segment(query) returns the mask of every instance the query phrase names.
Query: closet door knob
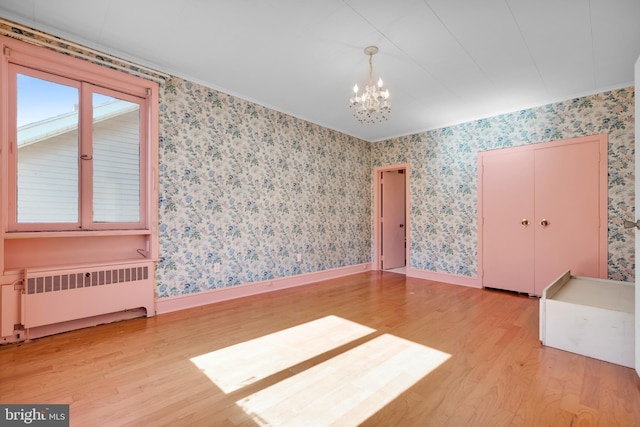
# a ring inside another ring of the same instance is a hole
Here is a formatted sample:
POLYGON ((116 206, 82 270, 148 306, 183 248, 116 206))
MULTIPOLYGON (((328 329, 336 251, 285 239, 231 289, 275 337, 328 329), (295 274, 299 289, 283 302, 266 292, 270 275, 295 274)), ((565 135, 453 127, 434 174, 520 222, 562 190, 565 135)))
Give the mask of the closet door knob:
POLYGON ((529 221, 526 219, 522 219, 521 223, 523 227, 525 227, 529 225, 529 221))
POLYGON ((548 226, 549 225, 549 221, 545 219, 543 219, 540 223, 541 226, 544 227, 548 226))

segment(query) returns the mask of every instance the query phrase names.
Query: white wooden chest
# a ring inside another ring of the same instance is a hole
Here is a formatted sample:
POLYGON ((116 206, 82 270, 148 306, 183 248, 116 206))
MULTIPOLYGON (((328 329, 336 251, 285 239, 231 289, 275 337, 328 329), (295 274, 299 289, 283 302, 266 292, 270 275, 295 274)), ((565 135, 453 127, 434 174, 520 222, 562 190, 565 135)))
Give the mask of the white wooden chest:
POLYGON ((544 345, 633 368, 635 363, 634 284, 625 282, 574 276, 568 271, 544 289, 540 304, 540 339, 544 345))

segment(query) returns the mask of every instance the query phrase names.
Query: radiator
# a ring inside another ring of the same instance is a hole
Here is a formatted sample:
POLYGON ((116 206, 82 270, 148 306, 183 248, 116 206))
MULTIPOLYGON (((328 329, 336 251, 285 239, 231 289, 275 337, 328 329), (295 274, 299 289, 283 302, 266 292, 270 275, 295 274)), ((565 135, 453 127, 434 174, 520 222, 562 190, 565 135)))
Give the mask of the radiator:
POLYGON ((21 300, 22 305, 21 314, 22 325, 26 329, 134 309, 145 308, 147 317, 155 315, 155 292, 153 263, 113 265, 80 269, 59 269, 47 271, 26 271, 25 274, 21 300))

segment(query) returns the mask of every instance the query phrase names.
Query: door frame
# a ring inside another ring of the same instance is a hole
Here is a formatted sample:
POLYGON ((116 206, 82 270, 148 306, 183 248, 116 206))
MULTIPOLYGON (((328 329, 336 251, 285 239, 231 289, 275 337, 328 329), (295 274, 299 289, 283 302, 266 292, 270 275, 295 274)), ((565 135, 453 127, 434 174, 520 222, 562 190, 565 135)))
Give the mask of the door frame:
MULTIPOLYGON (((638 260, 640 260, 640 233, 636 226, 635 233, 635 257, 636 263, 635 272, 635 368, 636 372, 640 377, 640 270, 638 267, 638 260)), ((640 216, 640 151, 636 145, 635 154, 635 181, 634 185, 635 193, 635 217, 636 221, 640 216)), ((640 141, 640 99, 637 95, 635 98, 635 135, 636 141, 640 141)), ((636 62, 634 68, 635 86, 640 88, 640 56, 636 62)))
POLYGON ((374 201, 373 205, 374 213, 373 217, 374 219, 374 242, 373 265, 374 270, 381 270, 381 259, 380 255, 382 243, 381 238, 380 222, 381 218, 380 214, 382 201, 380 188, 381 180, 381 173, 386 171, 405 170, 405 231, 406 235, 405 254, 407 273, 410 268, 410 232, 411 230, 410 223, 410 166, 407 162, 402 164, 398 164, 374 168, 374 201))

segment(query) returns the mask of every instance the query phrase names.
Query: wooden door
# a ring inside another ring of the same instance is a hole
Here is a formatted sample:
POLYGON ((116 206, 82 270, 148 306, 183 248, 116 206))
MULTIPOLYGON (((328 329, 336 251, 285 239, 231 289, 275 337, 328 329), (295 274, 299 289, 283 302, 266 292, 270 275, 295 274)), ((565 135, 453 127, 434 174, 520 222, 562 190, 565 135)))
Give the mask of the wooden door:
POLYGON ((381 182, 382 190, 381 216, 382 244, 382 269, 388 269, 404 267, 406 263, 405 258, 405 179, 404 170, 394 170, 381 172, 382 176, 381 182))
POLYGON ((535 150, 535 225, 535 281, 534 294, 541 295, 545 287, 570 268, 572 275, 592 277, 606 277, 606 272, 601 271, 599 229, 600 231, 600 192, 607 190, 600 187, 600 140, 559 146, 535 150))
POLYGON ((534 159, 532 151, 514 150, 500 150, 482 153, 481 165, 482 169, 482 218, 483 286, 532 294, 534 290, 534 201, 533 197, 534 169, 534 159))

